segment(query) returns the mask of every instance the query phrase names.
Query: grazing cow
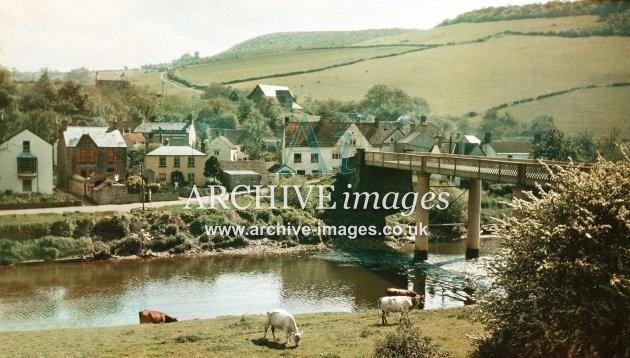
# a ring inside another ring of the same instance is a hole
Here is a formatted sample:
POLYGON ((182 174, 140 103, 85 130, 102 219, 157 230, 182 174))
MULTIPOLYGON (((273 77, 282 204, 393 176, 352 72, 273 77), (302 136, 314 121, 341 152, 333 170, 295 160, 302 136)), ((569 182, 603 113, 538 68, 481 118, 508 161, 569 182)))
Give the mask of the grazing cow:
POLYGON ((415 297, 419 295, 415 292, 416 291, 402 289, 392 288, 387 288, 386 291, 386 296, 402 296, 415 297))
POLYGON ((382 324, 384 325, 388 324, 386 317, 387 317, 390 312, 407 312, 411 310, 418 305, 420 299, 419 297, 397 296, 388 296, 382 297, 378 300, 378 306, 381 311, 381 316, 382 324))
POLYGON ((144 310, 139 312, 139 316, 140 324, 144 324, 153 323, 155 324, 160 323, 166 323, 177 322, 177 319, 166 314, 162 312, 151 310, 144 310))
POLYGON ((298 346, 301 338, 302 333, 298 331, 298 328, 294 318, 290 313, 285 310, 279 309, 275 309, 267 312, 267 321, 265 327, 265 331, 264 336, 265 340, 268 328, 271 327, 272 336, 275 340, 275 327, 283 330, 285 334, 287 340, 286 345, 290 342, 292 336, 294 337, 295 345, 298 346))

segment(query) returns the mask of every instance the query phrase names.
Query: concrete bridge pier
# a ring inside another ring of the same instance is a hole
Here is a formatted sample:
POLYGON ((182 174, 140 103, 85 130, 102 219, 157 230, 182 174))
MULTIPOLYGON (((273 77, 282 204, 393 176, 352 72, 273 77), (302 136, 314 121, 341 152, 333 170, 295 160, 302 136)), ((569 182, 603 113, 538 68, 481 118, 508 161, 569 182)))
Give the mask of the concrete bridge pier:
POLYGON ((468 212, 467 235, 466 259, 479 258, 480 238, 480 220, 481 204, 480 200, 481 198, 481 179, 470 179, 470 185, 468 197, 468 212))
MULTIPOLYGON (((423 261, 428 259, 428 235, 424 235, 418 227, 417 233, 415 238, 414 259, 423 261)), ((417 180, 417 186, 418 198, 421 198, 430 191, 430 174, 417 174, 416 178, 417 180)), ((416 219, 416 226, 422 225, 427 227, 429 223, 429 211, 420 205, 421 201, 419 199, 415 209, 416 219)))

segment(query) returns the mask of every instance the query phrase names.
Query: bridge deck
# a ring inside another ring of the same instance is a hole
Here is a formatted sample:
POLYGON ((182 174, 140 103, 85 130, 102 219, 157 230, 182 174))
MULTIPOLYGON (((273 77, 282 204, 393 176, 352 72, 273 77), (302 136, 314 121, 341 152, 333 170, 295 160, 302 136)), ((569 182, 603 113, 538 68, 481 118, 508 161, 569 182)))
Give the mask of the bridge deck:
MULTIPOLYGON (((536 183, 541 184, 551 181, 550 171, 538 161, 534 160, 495 158, 447 154, 437 154, 416 152, 411 153, 373 152, 365 151, 365 165, 411 171, 430 174, 438 174, 486 180, 503 183, 507 183, 530 187, 534 187, 536 183)), ((544 161, 550 167, 558 166, 563 167, 571 166, 570 162, 544 161)), ((588 169, 590 165, 581 163, 581 168, 588 169)))

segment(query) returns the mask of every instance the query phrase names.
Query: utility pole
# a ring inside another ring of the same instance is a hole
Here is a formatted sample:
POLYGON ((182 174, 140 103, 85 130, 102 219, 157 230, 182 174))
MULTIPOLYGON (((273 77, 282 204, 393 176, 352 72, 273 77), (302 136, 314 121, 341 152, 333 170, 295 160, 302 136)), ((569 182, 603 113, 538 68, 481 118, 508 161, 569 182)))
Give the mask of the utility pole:
POLYGON ((140 163, 140 171, 142 183, 142 188, 141 193, 142 199, 141 197, 142 203, 142 211, 146 210, 145 209, 145 181, 143 173, 143 163, 140 163))

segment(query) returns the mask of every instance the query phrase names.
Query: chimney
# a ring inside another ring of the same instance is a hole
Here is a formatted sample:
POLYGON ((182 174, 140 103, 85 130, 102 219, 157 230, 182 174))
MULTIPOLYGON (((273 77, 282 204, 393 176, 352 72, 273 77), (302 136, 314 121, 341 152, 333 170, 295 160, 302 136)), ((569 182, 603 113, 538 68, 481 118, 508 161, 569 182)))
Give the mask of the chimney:
POLYGON ((487 132, 485 133, 484 144, 491 144, 491 132, 487 132))

